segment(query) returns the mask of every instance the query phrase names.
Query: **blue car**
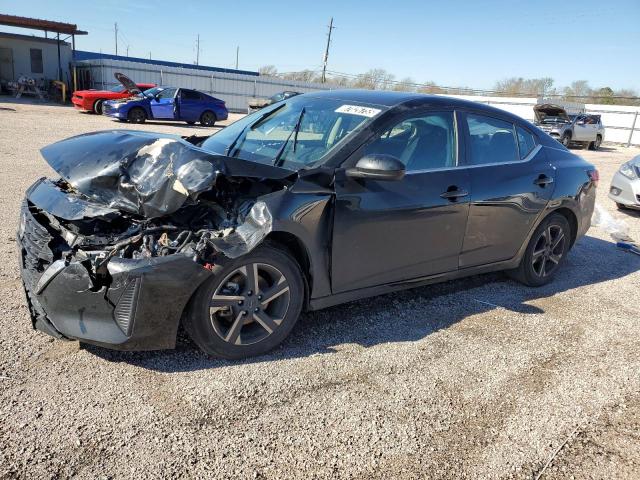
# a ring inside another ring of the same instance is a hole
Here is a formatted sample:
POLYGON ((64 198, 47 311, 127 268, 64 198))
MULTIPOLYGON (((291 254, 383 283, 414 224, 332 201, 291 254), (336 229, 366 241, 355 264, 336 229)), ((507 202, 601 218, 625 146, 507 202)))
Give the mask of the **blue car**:
POLYGON ((228 119, 228 112, 224 101, 195 90, 171 87, 156 87, 141 92, 129 78, 119 73, 115 73, 116 78, 128 88, 134 95, 128 99, 107 101, 103 105, 103 114, 117 119, 121 121, 128 121, 132 123, 143 123, 147 120, 169 120, 184 121, 191 125, 199 122, 204 126, 209 127, 214 126, 215 122, 228 119))

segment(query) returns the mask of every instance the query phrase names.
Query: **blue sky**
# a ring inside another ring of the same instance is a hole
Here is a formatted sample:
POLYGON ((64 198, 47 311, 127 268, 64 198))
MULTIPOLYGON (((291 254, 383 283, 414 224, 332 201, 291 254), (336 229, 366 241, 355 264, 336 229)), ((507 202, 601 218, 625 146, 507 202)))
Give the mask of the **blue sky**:
MULTIPOLYGON (((32 0, 23 2, 0 0, 0 12, 75 23, 90 35, 76 39, 78 49, 114 53, 114 21, 120 27, 119 53, 123 53, 128 43, 130 56, 142 56, 189 63, 195 61, 195 38, 199 32, 201 45, 200 64, 231 67, 235 64, 236 45, 240 47, 240 68, 254 69, 267 64, 274 64, 281 72, 320 68, 329 18, 333 16, 335 25, 328 69, 348 73, 359 73, 375 67, 384 68, 400 78, 408 76, 419 82, 433 81, 440 85, 492 88, 497 80, 513 76, 554 78, 556 86, 564 86, 575 80, 588 80, 592 87, 633 88, 640 91, 640 0, 538 0, 432 1, 428 0, 288 1, 180 1, 156 0, 75 2, 68 0, 32 0)), ((0 31, 31 32, 0 26, 0 31)))

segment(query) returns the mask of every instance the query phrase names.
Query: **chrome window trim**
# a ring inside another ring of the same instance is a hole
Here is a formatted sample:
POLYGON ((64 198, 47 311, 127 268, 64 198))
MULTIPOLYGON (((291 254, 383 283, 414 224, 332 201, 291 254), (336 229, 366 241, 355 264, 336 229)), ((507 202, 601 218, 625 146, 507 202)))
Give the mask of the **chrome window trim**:
POLYGON ((483 164, 471 165, 459 165, 455 167, 446 167, 434 169, 428 169, 412 171, 406 171, 405 176, 414 174, 418 174, 432 172, 455 170, 460 170, 468 168, 477 168, 491 166, 496 166, 516 164, 520 164, 528 162, 542 149, 542 145, 538 144, 524 159, 515 161, 507 162, 496 162, 483 164))

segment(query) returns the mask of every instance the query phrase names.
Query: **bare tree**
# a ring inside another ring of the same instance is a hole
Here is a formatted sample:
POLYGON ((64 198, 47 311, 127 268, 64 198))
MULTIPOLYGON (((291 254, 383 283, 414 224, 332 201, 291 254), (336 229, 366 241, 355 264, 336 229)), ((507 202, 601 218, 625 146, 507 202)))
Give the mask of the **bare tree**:
POLYGON ((592 95, 592 90, 586 80, 578 80, 573 82, 572 82, 570 86, 564 88, 564 91, 563 91, 565 99, 572 101, 585 101, 588 97, 592 95))
POLYGON ((260 67, 258 71, 260 75, 267 76, 272 76, 270 77, 276 76, 278 72, 276 67, 273 65, 266 65, 261 67, 260 67))
POLYGON ((552 78, 544 77, 541 78, 525 79, 521 77, 513 77, 498 81, 493 89, 502 94, 509 96, 529 95, 530 96, 543 96, 548 95, 554 92, 552 89, 554 82, 552 78))
POLYGON ((393 90, 398 91, 415 91, 416 89, 415 85, 415 81, 410 77, 405 77, 393 86, 393 90))

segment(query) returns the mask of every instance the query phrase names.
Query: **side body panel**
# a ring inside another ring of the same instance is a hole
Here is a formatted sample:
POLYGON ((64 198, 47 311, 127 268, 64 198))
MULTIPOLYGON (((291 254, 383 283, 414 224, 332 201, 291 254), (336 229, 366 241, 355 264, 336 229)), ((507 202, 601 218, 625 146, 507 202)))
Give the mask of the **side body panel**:
POLYGON ((534 182, 542 176, 554 179, 556 170, 549 164, 542 148, 538 148, 533 157, 528 161, 494 165, 481 165, 469 168, 469 175, 471 179, 471 192, 469 216, 459 267, 463 268, 510 259, 515 255, 551 199, 554 189, 554 184, 538 185, 534 182))
POLYGON ((452 169, 419 173, 409 173, 401 181, 362 181, 346 178, 336 180, 336 205, 333 241, 332 276, 334 293, 399 281, 458 269, 458 258, 462 245, 469 207, 468 198, 462 198, 456 201, 447 200, 440 195, 454 186, 461 190, 469 190, 469 179, 466 169, 452 169))

